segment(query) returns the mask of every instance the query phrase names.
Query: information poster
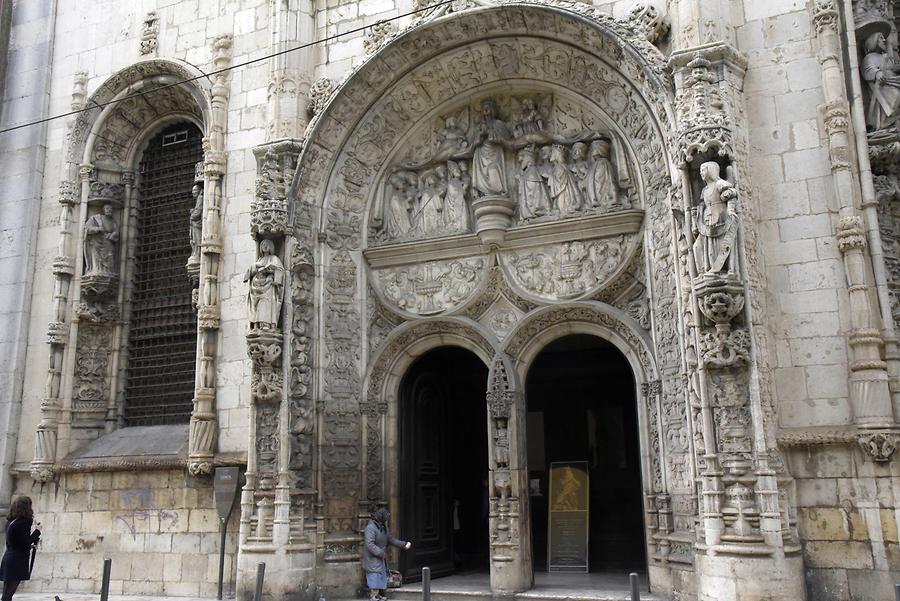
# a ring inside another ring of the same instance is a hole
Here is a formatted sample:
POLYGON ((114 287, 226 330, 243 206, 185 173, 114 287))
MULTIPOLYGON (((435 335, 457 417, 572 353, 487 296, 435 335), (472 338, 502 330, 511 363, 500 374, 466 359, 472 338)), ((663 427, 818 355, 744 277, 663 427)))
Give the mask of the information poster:
POLYGON ((550 468, 548 538, 548 572, 588 572, 589 512, 589 481, 588 464, 585 460, 571 462, 552 462, 550 468))

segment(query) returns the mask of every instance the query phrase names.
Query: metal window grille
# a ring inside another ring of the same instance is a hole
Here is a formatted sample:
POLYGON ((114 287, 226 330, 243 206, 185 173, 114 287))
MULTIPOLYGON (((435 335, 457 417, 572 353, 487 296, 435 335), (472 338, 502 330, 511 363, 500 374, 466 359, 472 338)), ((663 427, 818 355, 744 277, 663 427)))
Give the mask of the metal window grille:
POLYGON ((191 196, 195 164, 202 159, 201 133, 196 127, 179 124, 163 131, 150 142, 140 164, 141 181, 136 206, 136 237, 126 377, 124 419, 127 426, 185 423, 189 421, 194 390, 197 324, 191 301, 192 286, 185 265, 191 251, 189 239, 189 216, 195 200, 191 196), (185 139, 176 144, 170 143, 173 135, 181 136, 186 131, 185 139))

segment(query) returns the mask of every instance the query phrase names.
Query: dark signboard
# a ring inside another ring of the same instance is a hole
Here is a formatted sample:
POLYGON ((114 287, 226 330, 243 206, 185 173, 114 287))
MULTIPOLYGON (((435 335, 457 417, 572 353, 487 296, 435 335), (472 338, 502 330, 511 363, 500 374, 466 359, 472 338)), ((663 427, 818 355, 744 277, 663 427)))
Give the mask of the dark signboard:
POLYGON ((215 469, 214 480, 214 494, 215 504, 219 518, 224 521, 227 520, 232 511, 238 497, 241 486, 241 475, 238 467, 220 467, 215 469))
POLYGON ((548 572, 588 572, 589 512, 589 483, 588 464, 585 460, 572 462, 553 462, 550 467, 548 541, 548 572))

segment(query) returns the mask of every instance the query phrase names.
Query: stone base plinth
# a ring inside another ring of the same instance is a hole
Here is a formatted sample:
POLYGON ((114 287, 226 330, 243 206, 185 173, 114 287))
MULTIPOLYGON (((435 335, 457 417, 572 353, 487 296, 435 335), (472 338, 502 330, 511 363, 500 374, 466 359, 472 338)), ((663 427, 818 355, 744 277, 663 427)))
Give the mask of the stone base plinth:
POLYGON ((697 601, 804 601, 806 597, 802 557, 756 557, 725 555, 710 556, 697 554, 696 559, 697 601))
POLYGON ((318 598, 315 580, 315 553, 311 550, 304 552, 290 552, 283 550, 260 552, 240 550, 238 556, 236 587, 236 601, 252 601, 256 585, 258 564, 265 563, 263 594, 263 601, 310 601, 318 598))

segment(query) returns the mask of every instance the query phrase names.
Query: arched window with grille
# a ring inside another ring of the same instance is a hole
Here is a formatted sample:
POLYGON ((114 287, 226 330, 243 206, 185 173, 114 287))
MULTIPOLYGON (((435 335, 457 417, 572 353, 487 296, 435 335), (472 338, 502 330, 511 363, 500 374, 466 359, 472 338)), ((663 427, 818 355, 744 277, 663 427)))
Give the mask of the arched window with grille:
POLYGON ((195 199, 191 193, 195 177, 195 166, 203 157, 201 132, 194 124, 180 123, 165 128, 150 140, 141 158, 139 169, 139 187, 132 211, 133 234, 132 275, 130 286, 124 404, 124 425, 129 426, 189 423, 194 389, 197 337, 197 319, 192 303, 192 282, 185 265, 191 254, 189 222, 195 199))

